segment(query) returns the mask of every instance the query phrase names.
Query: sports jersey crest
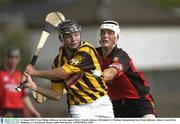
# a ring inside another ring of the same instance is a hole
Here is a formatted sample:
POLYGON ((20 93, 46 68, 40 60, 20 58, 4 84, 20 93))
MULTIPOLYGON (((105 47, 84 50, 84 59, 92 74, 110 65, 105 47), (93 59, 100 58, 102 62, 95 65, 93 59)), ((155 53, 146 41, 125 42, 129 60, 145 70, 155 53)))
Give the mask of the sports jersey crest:
POLYGON ((81 63, 84 59, 84 57, 79 55, 76 55, 72 60, 71 58, 70 64, 73 65, 77 65, 81 63))

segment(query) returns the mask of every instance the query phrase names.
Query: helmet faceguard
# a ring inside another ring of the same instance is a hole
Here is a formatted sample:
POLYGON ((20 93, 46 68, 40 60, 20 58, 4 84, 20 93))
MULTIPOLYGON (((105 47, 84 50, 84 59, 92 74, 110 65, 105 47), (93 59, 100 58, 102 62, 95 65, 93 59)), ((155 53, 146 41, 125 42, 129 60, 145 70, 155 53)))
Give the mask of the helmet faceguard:
POLYGON ((105 29, 111 30, 115 32, 116 37, 119 37, 120 33, 120 28, 118 24, 118 22, 109 20, 105 21, 104 20, 102 24, 101 25, 100 30, 105 29))

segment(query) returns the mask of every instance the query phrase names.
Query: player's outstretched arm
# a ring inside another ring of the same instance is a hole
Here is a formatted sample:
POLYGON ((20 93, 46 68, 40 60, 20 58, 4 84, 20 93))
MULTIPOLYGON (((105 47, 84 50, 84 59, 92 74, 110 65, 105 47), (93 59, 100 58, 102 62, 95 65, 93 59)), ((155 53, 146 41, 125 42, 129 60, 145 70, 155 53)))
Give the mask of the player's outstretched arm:
POLYGON ((123 64, 120 63, 118 58, 117 60, 115 59, 113 59, 113 64, 112 62, 109 66, 109 68, 105 69, 103 73, 105 75, 103 75, 105 80, 107 81, 112 80, 117 77, 118 77, 124 73, 124 68, 123 64))
POLYGON ((31 98, 30 100, 29 96, 24 96, 23 99, 24 103, 26 106, 33 114, 34 115, 37 117, 41 117, 41 115, 36 109, 32 103, 31 98))
POLYGON ((64 79, 70 75, 70 74, 66 72, 63 68, 57 68, 50 70, 42 70, 44 71, 40 70, 36 70, 32 65, 27 65, 26 69, 25 70, 26 73, 32 76, 43 78, 48 79, 55 80, 64 79))
POLYGON ((114 79, 117 75, 117 70, 114 68, 107 68, 109 69, 105 69, 103 72, 103 76, 105 80, 105 81, 109 81, 114 79))
POLYGON ((26 80, 27 80, 26 87, 27 87, 45 96, 53 100, 59 100, 63 95, 63 87, 61 91, 62 92, 57 92, 52 89, 48 88, 44 88, 37 85, 31 78, 31 76, 26 73, 24 73, 24 75, 21 81, 22 82, 26 80))

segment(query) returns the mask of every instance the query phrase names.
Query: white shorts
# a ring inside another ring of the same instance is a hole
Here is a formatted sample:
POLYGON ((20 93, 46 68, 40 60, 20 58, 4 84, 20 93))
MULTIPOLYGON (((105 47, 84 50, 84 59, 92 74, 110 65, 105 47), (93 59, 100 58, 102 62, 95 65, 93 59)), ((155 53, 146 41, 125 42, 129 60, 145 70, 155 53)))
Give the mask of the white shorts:
POLYGON ((74 105, 70 107, 70 114, 71 114, 73 118, 114 118, 113 109, 112 104, 108 95, 101 97, 94 101, 94 102, 81 105, 74 105))

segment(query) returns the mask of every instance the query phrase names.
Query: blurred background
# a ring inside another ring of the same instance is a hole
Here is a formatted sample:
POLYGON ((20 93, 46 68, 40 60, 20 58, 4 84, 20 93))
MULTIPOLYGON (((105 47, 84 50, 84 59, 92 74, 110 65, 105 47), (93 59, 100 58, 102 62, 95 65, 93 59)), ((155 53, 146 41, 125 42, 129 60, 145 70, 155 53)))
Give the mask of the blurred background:
MULTIPOLYGON (((44 22, 45 15, 50 11, 57 10, 63 13, 67 19, 73 19, 79 22, 82 26, 82 39, 91 43, 95 46, 99 46, 98 41, 99 29, 100 25, 103 20, 112 19, 118 21, 121 29, 120 38, 118 42, 118 46, 124 49, 131 57, 133 59, 137 69, 142 70, 146 78, 149 82, 151 86, 151 93, 153 94, 158 114, 158 117, 180 117, 180 48, 179 50, 180 42, 180 0, 45 0, 0 0, 0 64, 2 64, 3 60, 2 56, 4 48, 9 45, 16 45, 20 47, 22 52, 22 60, 20 68, 22 71, 26 64, 30 61, 40 37, 44 22)), ((58 51, 58 48, 60 44, 57 37, 57 32, 54 32, 49 38, 39 57, 36 66, 40 69, 50 69, 52 62, 58 51)), ((39 104, 33 101, 37 109, 41 112, 44 117, 69 117, 66 102, 66 95, 58 102, 54 101, 48 101, 42 104, 39 104)), ((50 84, 48 80, 34 79, 46 86, 50 84)))

